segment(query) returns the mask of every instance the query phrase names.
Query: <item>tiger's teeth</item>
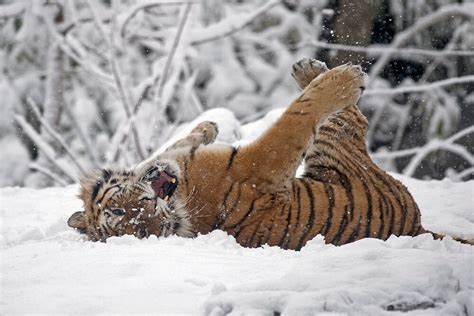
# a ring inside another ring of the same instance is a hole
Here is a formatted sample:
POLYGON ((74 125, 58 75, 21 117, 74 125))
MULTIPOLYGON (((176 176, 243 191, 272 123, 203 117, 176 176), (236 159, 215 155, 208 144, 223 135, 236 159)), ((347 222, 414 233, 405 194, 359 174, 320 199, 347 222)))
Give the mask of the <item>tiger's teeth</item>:
POLYGON ((174 184, 176 181, 175 177, 174 179, 173 177, 171 180, 171 184, 172 182, 174 184))
POLYGON ((165 195, 164 201, 167 202, 169 198, 169 195, 167 195, 166 197, 165 195))

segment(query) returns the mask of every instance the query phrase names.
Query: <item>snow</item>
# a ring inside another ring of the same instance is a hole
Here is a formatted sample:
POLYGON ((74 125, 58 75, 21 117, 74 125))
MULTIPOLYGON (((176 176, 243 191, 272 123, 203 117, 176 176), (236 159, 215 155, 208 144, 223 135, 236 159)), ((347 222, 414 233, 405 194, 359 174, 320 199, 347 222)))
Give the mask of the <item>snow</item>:
MULTIPOLYGON (((81 201, 76 197, 78 186, 72 185, 65 188, 30 189, 17 187, 0 189, 1 249, 0 314, 7 315, 36 313, 49 314, 130 314, 179 315, 199 314, 212 315, 270 315, 274 312, 290 315, 454 315, 474 315, 474 248, 447 238, 441 241, 434 241, 429 234, 416 237, 393 237, 386 241, 367 239, 339 247, 325 245, 321 235, 315 238, 299 252, 283 250, 275 247, 249 249, 239 246, 232 237, 219 230, 193 239, 174 237, 139 240, 131 236, 110 239, 105 243, 90 242, 67 226, 66 220, 73 212, 81 209, 81 201)), ((423 226, 434 231, 474 239, 473 191, 474 182, 425 181, 394 175, 408 186, 421 208, 423 226)), ((242 135, 251 129, 242 125, 242 135)), ((265 118, 273 121, 275 113, 265 118)))

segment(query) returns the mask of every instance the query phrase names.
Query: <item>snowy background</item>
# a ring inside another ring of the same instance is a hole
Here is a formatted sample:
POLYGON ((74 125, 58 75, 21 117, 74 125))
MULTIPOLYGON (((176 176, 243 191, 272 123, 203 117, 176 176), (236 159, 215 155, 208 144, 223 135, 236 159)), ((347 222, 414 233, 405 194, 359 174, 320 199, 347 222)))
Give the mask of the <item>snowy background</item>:
POLYGON ((46 187, 71 184, 94 167, 112 165, 129 166, 140 161, 169 139, 181 125, 195 118, 204 111, 217 107, 229 108, 241 123, 251 122, 264 116, 269 110, 286 106, 299 93, 290 75, 292 63, 303 57, 313 57, 324 61, 331 67, 350 61, 362 65, 369 75, 368 88, 359 105, 371 123, 366 139, 375 160, 386 169, 420 179, 450 179, 460 181, 474 178, 474 1, 442 0, 424 1, 276 0, 243 1, 239 0, 38 0, 17 0, 0 3, 0 93, 2 100, 0 111, 0 140, 2 163, 0 167, 0 186, 46 187))
POLYGON ((438 0, 428 1, 270 0, 252 1, 230 0, 38 0, 0 1, 0 159, 0 285, 0 315, 45 314, 171 314, 300 315, 474 315, 474 249, 451 240, 435 241, 429 236, 391 238, 387 241, 368 239, 341 247, 327 246, 319 235, 299 252, 267 247, 252 249, 241 248, 233 238, 219 231, 193 239, 176 238, 139 240, 133 237, 112 238, 106 244, 89 242, 66 225, 68 216, 82 207, 77 197, 77 179, 94 168, 114 165, 131 166, 188 132, 200 120, 215 120, 221 129, 218 141, 242 145, 259 136, 281 113, 298 92, 290 76, 291 64, 303 57, 319 58, 332 67, 349 61, 363 65, 370 78, 360 106, 370 123, 367 140, 373 159, 409 187, 420 207, 425 228, 441 233, 474 240, 474 1, 438 0))

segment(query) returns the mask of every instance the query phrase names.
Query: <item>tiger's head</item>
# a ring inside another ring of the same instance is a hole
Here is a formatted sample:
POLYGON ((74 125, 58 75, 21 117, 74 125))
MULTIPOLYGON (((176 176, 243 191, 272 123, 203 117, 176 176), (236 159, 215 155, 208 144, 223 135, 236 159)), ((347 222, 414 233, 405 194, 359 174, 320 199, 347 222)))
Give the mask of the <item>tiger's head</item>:
POLYGON ((151 235, 162 236, 167 236, 174 234, 185 237, 190 237, 194 235, 191 228, 184 205, 174 194, 179 185, 179 168, 173 161, 156 159, 142 164, 131 170, 117 170, 105 169, 94 172, 81 180, 79 197, 83 200, 84 211, 74 213, 68 220, 68 225, 87 235, 92 241, 104 241, 110 236, 134 235, 142 239, 151 235))

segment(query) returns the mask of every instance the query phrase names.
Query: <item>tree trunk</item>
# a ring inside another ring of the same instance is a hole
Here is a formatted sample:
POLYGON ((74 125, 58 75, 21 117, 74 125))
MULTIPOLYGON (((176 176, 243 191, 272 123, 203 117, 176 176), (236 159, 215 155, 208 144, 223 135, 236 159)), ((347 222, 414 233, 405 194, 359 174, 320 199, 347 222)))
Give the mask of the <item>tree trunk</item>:
MULTIPOLYGON (((336 43, 341 44, 359 46, 367 46, 370 42, 372 32, 375 19, 379 10, 380 2, 376 0, 362 0, 358 1, 348 0, 339 0, 339 4, 338 13, 334 25, 334 30, 336 39, 336 43)), ((335 56, 330 61, 330 66, 334 67, 344 63, 351 62, 355 64, 364 64, 366 61, 366 55, 362 53, 358 53, 349 51, 343 51, 339 50, 335 56)))

